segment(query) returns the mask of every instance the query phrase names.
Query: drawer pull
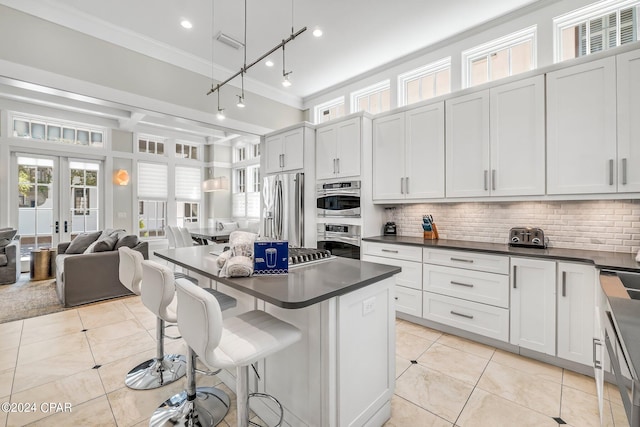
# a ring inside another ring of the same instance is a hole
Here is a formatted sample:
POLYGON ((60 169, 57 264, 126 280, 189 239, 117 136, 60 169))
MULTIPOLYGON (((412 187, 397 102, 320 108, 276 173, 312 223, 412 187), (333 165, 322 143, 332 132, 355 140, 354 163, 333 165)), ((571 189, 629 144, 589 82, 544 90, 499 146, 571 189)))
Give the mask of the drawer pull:
POLYGON ((450 281, 451 284, 454 285, 462 286, 470 288, 473 288, 474 286, 473 284, 469 284, 455 281, 450 281))
POLYGON ((453 261, 461 262, 472 263, 474 262, 474 260, 466 259, 451 257, 450 260, 453 261))
POLYGON ((602 346, 602 344, 601 340, 597 338, 593 338, 593 360, 594 368, 602 370, 602 363, 601 361, 597 359, 597 346, 602 346))
POLYGON ((383 252, 393 253, 397 253, 400 251, 396 250, 382 249, 380 250, 383 252))
POLYGON ((472 319, 475 317, 472 315, 470 315, 456 312, 452 310, 449 312, 453 315, 454 315, 470 319, 472 319))

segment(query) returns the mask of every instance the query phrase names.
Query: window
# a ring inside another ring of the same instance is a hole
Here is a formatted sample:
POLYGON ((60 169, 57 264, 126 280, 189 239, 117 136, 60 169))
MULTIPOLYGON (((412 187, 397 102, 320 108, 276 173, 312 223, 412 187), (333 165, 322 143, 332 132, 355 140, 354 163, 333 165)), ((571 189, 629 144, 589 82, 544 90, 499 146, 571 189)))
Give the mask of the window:
POLYGON ((71 214, 72 235, 76 235, 82 232, 93 231, 98 230, 99 212, 99 173, 100 163, 90 162, 70 161, 70 168, 71 214))
POLYGON ((98 128, 92 128, 85 124, 79 124, 75 123, 58 121, 54 119, 23 116, 13 116, 13 136, 15 137, 52 142, 86 146, 96 148, 102 148, 104 145, 104 129, 98 128))
POLYGON ((554 18, 555 56, 556 63, 562 61, 586 55, 615 47, 638 40, 638 19, 640 7, 640 1, 636 0, 631 1, 609 0, 599 2, 576 10, 564 15, 554 18))
POLYGON ((400 93, 399 105, 407 105, 424 100, 449 93, 451 92, 450 79, 451 58, 449 57, 403 74, 399 75, 399 95, 400 93))
POLYGON ((372 114, 376 114, 390 110, 390 86, 389 79, 351 94, 351 104, 352 112, 365 111, 372 114))
POLYGON ((536 67, 536 26, 532 26, 506 36, 462 52, 463 72, 463 83, 466 88, 531 70, 536 67))
POLYGON ((194 145, 178 142, 176 144, 176 157, 179 158, 193 159, 196 160, 198 159, 198 149, 197 145, 194 145))
POLYGON ((199 223, 199 203, 181 202, 177 202, 177 225, 183 227, 190 223, 199 223))
POLYGON ((147 153, 157 155, 164 156, 165 152, 164 153, 165 144, 164 140, 160 138, 140 135, 138 138, 138 152, 143 153, 147 153))
POLYGON ((139 235, 142 237, 160 237, 164 236, 164 230, 166 223, 166 210, 168 194, 167 193, 167 164, 146 163, 138 162, 138 197, 139 213, 138 217, 139 235))
POLYGON ((261 183, 259 161, 260 163, 260 151, 259 144, 246 143, 235 148, 235 158, 232 176, 232 216, 235 218, 258 218, 260 215, 260 193, 261 183), (247 153, 252 156, 247 158, 247 153))
POLYGON ((321 123, 341 117, 345 116, 344 105, 344 97, 340 97, 318 105, 314 107, 315 124, 321 123))

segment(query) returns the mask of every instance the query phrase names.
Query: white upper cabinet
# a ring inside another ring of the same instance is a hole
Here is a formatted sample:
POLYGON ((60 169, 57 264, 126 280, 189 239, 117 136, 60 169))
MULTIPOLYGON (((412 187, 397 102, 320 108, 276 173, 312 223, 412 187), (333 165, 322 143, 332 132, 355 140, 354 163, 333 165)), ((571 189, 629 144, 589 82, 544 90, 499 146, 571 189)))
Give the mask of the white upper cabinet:
POLYGON ((616 193, 616 57, 609 57, 547 73, 547 194, 556 194, 616 193))
POLYGON ((347 177, 356 177, 360 175, 361 171, 361 117, 354 118, 318 128, 316 132, 316 175, 317 179, 327 179, 347 177))
POLYGON ((490 195, 489 171, 490 167, 489 144, 489 90, 486 90, 446 100, 446 197, 478 197, 490 195))
POLYGON ((373 200, 378 201, 395 201, 427 199, 444 197, 444 102, 439 102, 374 120, 373 155, 373 200))
POLYGON ((503 85, 490 89, 490 144, 491 172, 490 178, 491 196, 545 195, 545 104, 544 75, 534 77, 503 85))
POLYGON ((304 127, 294 129, 266 137, 265 140, 266 159, 265 166, 267 174, 296 170, 304 168, 304 127))
POLYGON ((617 56, 617 101, 618 109, 617 113, 618 121, 618 192, 640 192, 640 78, 640 49, 617 56))

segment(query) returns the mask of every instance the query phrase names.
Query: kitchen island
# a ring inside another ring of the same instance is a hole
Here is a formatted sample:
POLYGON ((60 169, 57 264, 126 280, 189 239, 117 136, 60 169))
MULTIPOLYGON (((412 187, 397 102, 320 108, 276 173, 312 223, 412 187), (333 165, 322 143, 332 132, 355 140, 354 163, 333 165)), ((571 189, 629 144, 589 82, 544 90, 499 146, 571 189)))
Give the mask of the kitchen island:
MULTIPOLYGON (((267 358, 257 364, 258 376, 250 377, 250 390, 274 395, 285 407, 285 426, 382 426, 391 416, 391 403, 395 381, 395 324, 394 281, 392 276, 400 272, 400 268, 342 258, 335 258, 297 266, 286 275, 239 278, 221 278, 216 263, 216 256, 209 253, 211 246, 190 247, 155 251, 155 255, 203 277, 200 281, 201 287, 206 277, 211 280, 209 285, 238 299, 237 307, 224 312, 226 317, 254 309, 261 309, 298 327, 303 333, 302 340, 281 352, 267 358)), ((259 399, 252 399, 251 407, 267 424, 272 425, 277 421, 277 413, 259 399)), ((222 371, 219 376, 230 388, 235 389, 235 372, 222 371)))

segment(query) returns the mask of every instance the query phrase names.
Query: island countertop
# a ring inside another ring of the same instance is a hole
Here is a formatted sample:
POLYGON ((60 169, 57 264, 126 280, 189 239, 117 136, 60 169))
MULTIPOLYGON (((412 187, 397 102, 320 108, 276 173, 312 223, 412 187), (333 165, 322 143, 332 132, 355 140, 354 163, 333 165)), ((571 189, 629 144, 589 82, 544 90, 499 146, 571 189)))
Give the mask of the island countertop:
POLYGON ((258 276, 239 278, 220 277, 216 262, 217 256, 210 254, 211 246, 203 245, 185 248, 165 249, 153 251, 157 257, 214 280, 282 308, 295 309, 306 307, 337 296, 345 294, 392 276, 402 270, 396 267, 339 257, 297 266, 291 269, 287 275, 258 276))

